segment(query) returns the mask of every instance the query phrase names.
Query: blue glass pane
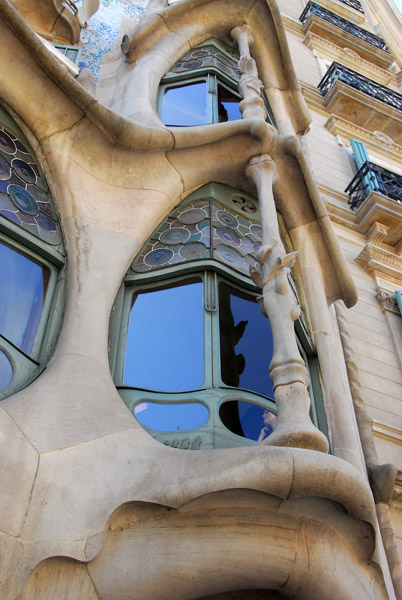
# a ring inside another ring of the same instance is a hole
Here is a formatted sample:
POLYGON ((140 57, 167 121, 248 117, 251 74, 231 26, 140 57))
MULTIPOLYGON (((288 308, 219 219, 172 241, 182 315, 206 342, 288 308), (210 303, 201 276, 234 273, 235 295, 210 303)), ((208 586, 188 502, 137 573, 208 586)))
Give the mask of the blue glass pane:
POLYGON ((268 372, 273 352, 273 341, 271 328, 268 319, 262 315, 255 297, 240 292, 222 283, 219 286, 219 312, 221 356, 221 377, 223 382, 228 385, 253 391, 273 398, 273 388, 268 372))
POLYGON ((277 416, 271 411, 265 409, 261 406, 244 401, 229 401, 222 404, 219 411, 220 417, 225 426, 231 431, 236 434, 255 441, 261 442, 269 436, 275 429, 277 422, 277 416))
POLYGON ((0 389, 4 388, 5 386, 9 384, 12 379, 13 373, 13 368, 11 362, 6 354, 0 348, 0 389))
POLYGON ((194 282, 163 289, 158 289, 137 294, 134 298, 134 302, 130 314, 124 372, 124 383, 129 386, 150 389, 158 391, 186 391, 201 387, 203 380, 203 288, 202 282, 194 282))
POLYGON ((153 429, 161 431, 179 431, 193 429, 200 427, 207 421, 209 413, 207 408, 203 405, 199 403, 163 404, 148 402, 143 402, 134 408, 134 414, 139 421, 144 425, 153 429))
POLYGON ((163 123, 170 125, 184 126, 201 125, 208 123, 207 98, 207 86, 205 81, 184 86, 168 88, 165 93, 163 98, 162 119, 163 123))
POLYGON ((45 289, 48 276, 48 270, 11 248, 0 243, 0 333, 19 348, 28 354, 32 351, 43 306, 45 289))
POLYGON ((219 85, 218 88, 218 121, 223 122, 237 120, 241 119, 242 115, 239 108, 240 99, 224 87, 219 85))

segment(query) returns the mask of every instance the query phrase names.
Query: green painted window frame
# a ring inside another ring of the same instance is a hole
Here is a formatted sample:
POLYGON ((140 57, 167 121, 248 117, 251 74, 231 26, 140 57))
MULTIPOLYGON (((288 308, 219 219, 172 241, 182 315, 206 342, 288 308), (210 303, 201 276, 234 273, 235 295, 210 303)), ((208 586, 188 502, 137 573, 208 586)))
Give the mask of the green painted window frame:
MULTIPOLYGON (((163 101, 165 93, 168 88, 182 86, 203 81, 207 83, 207 100, 208 124, 218 123, 218 85, 221 85, 229 90, 233 94, 239 98, 239 103, 242 99, 238 89, 238 81, 228 75, 220 70, 215 66, 210 65, 208 67, 189 70, 183 73, 176 73, 168 72, 161 81, 158 92, 157 101, 157 110, 161 119, 162 115, 163 101)), ((237 53, 231 48, 216 38, 211 38, 196 46, 193 50, 207 46, 213 45, 218 50, 232 60, 234 56, 238 57, 237 53)), ((262 91, 262 96, 266 112, 266 121, 277 127, 274 115, 266 97, 262 91)), ((181 127, 181 125, 165 124, 167 126, 181 127)), ((185 124, 183 127, 189 127, 185 124)))
MULTIPOLYGON (((163 101, 165 94, 168 89, 185 86, 205 81, 207 89, 207 116, 208 120, 207 124, 219 123, 218 106, 218 86, 222 86, 232 94, 237 97, 240 104, 241 98, 236 85, 234 86, 232 81, 228 77, 224 78, 222 73, 219 75, 209 72, 202 74, 198 70, 192 77, 187 74, 184 78, 182 75, 176 77, 172 77, 167 81, 164 80, 159 89, 158 102, 158 114, 162 117, 163 101)), ((186 127, 188 125, 178 125, 166 123, 165 126, 186 127)))
MULTIPOLYGON (((178 432, 160 432, 142 425, 155 439, 167 445, 181 444, 197 435, 198 444, 204 449, 258 445, 257 442, 233 433, 224 426, 219 416, 219 409, 223 401, 234 400, 241 400, 259 405, 275 413, 276 409, 273 399, 253 391, 228 386, 220 379, 220 352, 218 287, 219 281, 224 281, 242 292, 258 298, 261 293, 249 277, 212 258, 204 258, 158 269, 142 273, 128 273, 118 293, 112 311, 110 322, 109 353, 111 372, 118 391, 133 415, 135 406, 145 401, 165 402, 177 404, 184 402, 199 402, 209 410, 208 421, 198 429, 178 432), (159 285, 163 287, 195 279, 200 278, 207 282, 208 287, 204 286, 204 378, 203 388, 180 393, 146 391, 125 385, 123 381, 123 375, 129 318, 133 295, 137 292, 154 289, 159 285), (214 286, 215 302, 211 302, 210 286, 214 286), (207 305, 217 305, 217 309, 208 310, 207 305), (205 346, 205 338, 209 340, 205 346)), ((295 327, 299 349, 310 374, 311 417, 314 424, 328 437, 328 430, 322 396, 318 361, 303 318, 299 318, 295 323, 295 327)), ((186 199, 181 206, 194 202, 199 197, 220 195, 221 203, 225 192, 230 197, 234 191, 219 184, 209 184, 186 199)), ((230 210, 227 205, 223 204, 226 210, 230 210)))
MULTIPOLYGON (((41 315, 32 352, 28 355, 18 348, 0 333, 0 349, 5 351, 11 361, 13 369, 13 377, 9 384, 0 390, 0 401, 22 389, 30 383, 44 370, 54 348, 61 324, 65 301, 65 256, 63 244, 53 245, 47 243, 0 214, 0 242, 19 252, 49 270, 49 277, 41 315)), ((5 126, 29 149, 34 157, 37 157, 26 137, 10 115, 0 106, 0 125, 5 126)), ((43 172, 37 159, 35 164, 44 178, 43 172)))
POLYGON ((79 64, 82 52, 82 48, 75 46, 71 46, 59 44, 54 43, 54 47, 56 48, 67 58, 72 62, 78 66, 79 64), (71 56, 72 52, 75 56, 73 57, 71 56))

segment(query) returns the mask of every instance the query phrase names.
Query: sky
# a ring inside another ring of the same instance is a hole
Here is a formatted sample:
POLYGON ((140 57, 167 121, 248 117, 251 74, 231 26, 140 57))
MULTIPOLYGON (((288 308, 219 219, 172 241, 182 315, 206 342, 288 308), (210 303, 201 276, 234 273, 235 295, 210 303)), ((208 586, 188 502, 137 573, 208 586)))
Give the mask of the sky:
POLYGON ((401 13, 402 13, 402 0, 393 0, 393 1, 401 13))

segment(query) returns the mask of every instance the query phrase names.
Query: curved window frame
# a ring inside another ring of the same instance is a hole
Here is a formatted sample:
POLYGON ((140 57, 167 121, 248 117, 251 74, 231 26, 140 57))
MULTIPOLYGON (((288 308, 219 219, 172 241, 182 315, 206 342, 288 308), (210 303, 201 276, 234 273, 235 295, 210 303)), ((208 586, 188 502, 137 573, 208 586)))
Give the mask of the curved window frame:
MULTIPOLYGON (((136 406, 146 401, 178 404, 188 402, 199 402, 209 410, 209 417, 206 423, 197 429, 173 432, 159 431, 143 425, 144 429, 160 442, 174 447, 195 449, 200 447, 204 449, 256 445, 256 441, 240 436, 226 428, 219 415, 220 407, 227 401, 245 401, 276 413, 274 399, 257 392, 227 385, 222 381, 220 373, 219 305, 214 299, 218 301, 218 283, 222 281, 240 292, 257 298, 261 293, 249 277, 237 271, 214 258, 202 258, 139 273, 129 272, 116 298, 110 321, 110 365, 117 389, 132 414, 136 406), (128 327, 133 295, 138 292, 163 288, 193 280, 202 278, 207 284, 204 288, 204 383, 199 389, 182 392, 167 392, 146 390, 125 385, 123 375, 128 327), (215 290, 211 297, 211 286, 215 290)), ((311 415, 313 422, 327 434, 326 420, 320 390, 318 365, 306 327, 301 317, 295 324, 299 348, 311 375, 310 393, 312 402, 311 415)), ((210 184, 198 190, 181 203, 177 209, 184 209, 199 198, 208 197, 225 206, 223 195, 227 192, 226 211, 230 197, 240 197, 246 201, 248 194, 217 184, 210 184)), ((149 239, 139 252, 137 258, 148 245, 149 239)), ((155 231, 161 230, 169 215, 155 231)))
MULTIPOLYGON (((216 65, 210 65, 206 67, 189 69, 183 72, 177 73, 173 71, 174 67, 162 78, 159 89, 157 101, 157 111, 162 121, 163 102, 166 91, 171 88, 186 86, 194 83, 205 82, 207 89, 207 116, 208 120, 206 124, 210 124, 219 123, 218 94, 218 86, 222 86, 239 99, 239 104, 242 99, 238 89, 238 80, 219 69, 216 65)), ((235 50, 216 38, 210 38, 192 49, 193 50, 201 50, 206 47, 212 46, 228 60, 237 65, 239 57, 235 50)), ((266 113, 266 121, 276 127, 275 119, 266 97, 264 93, 262 92, 266 113)), ((177 127, 198 126, 196 125, 179 125, 172 123, 164 123, 166 126, 177 127)))
MULTIPOLYGON (((57 334, 60 328, 65 298, 65 256, 63 242, 54 245, 46 242, 27 230, 7 218, 0 213, 0 243, 19 253, 29 260, 46 269, 48 276, 42 309, 35 335, 32 351, 28 354, 19 348, 9 340, 0 332, 0 350, 5 353, 12 365, 13 373, 11 381, 0 390, 0 400, 4 399, 25 387, 35 379, 44 369, 56 343, 57 334)), ((4 109, 0 105, 0 126, 5 127, 23 143, 30 152, 42 178, 46 181, 35 153, 22 131, 4 109)))

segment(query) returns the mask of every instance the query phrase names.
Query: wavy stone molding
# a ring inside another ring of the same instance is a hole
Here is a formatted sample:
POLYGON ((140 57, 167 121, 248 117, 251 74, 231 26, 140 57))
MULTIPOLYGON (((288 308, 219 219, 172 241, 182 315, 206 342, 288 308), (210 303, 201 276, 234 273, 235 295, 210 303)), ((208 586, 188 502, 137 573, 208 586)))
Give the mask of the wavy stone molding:
POLYGON ((369 574, 376 569, 370 562, 373 551, 370 525, 344 514, 343 509, 334 503, 321 499, 310 500, 291 499, 283 501, 274 496, 248 490, 225 490, 200 497, 176 509, 156 504, 133 502, 122 505, 110 516, 107 529, 88 540, 84 553, 91 556, 95 549, 96 555, 87 562, 55 557, 42 561, 30 576, 19 599, 54 600, 61 585, 67 591, 66 600, 78 598, 112 600, 123 598, 127 600, 188 600, 205 598, 210 595, 259 588, 267 592, 261 598, 271 598, 269 591, 277 590, 286 598, 312 600, 325 597, 329 584, 334 596, 352 600, 348 575, 353 569, 353 561, 359 564, 367 577, 362 576, 359 582, 361 593, 367 597, 386 598, 385 588, 368 584, 369 574), (336 573, 327 567, 328 563, 337 564, 336 573), (322 552, 325 539, 326 551, 322 552), (310 566, 306 572, 306 560, 310 566))

